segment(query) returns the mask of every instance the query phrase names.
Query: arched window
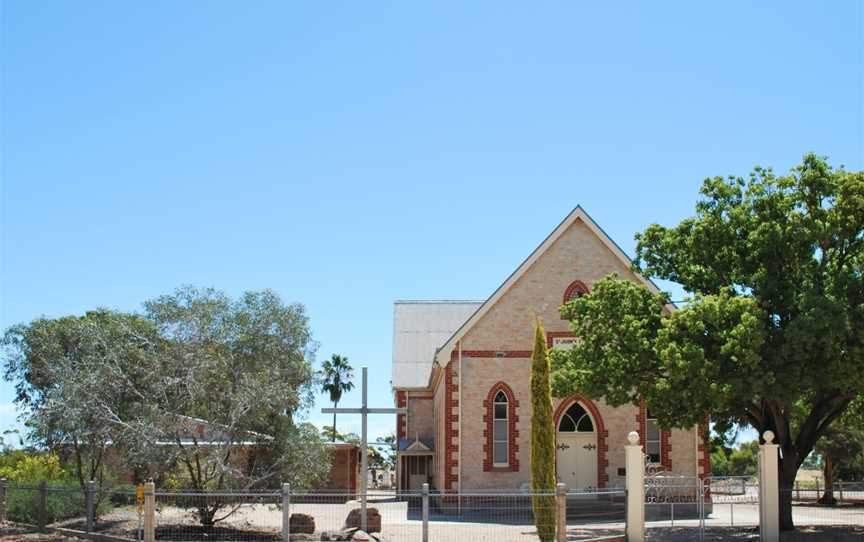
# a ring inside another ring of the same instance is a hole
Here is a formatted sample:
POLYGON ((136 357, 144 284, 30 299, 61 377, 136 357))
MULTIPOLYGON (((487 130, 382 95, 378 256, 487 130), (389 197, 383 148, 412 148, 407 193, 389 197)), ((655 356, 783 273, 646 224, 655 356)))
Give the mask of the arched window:
POLYGON ((498 391, 494 399, 493 408, 493 466, 509 466, 508 456, 509 429, 508 422, 508 400, 503 391, 498 391))
POLYGON ((562 433, 594 432, 594 425, 589 415, 579 403, 575 401, 561 417, 559 424, 558 431, 562 433))
POLYGON ((563 298, 563 305, 589 292, 588 288, 582 281, 576 280, 569 285, 565 291, 563 298))
POLYGON ((497 382, 489 391, 483 401, 485 412, 483 419, 485 427, 483 434, 483 471, 488 472, 496 471, 519 472, 519 446, 518 442, 519 432, 518 427, 519 417, 518 412, 519 402, 516 398, 512 389, 505 382, 497 382))

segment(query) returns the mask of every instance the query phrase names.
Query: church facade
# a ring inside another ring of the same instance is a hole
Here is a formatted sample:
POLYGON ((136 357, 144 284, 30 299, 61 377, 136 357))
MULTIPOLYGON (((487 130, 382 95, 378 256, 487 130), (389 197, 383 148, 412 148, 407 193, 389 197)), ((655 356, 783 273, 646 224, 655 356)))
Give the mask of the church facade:
MULTIPOLYGON (((404 490, 419 489, 424 481, 439 492, 461 492, 520 489, 530 484, 531 417, 530 374, 534 319, 539 316, 544 323, 549 348, 567 348, 574 338, 568 323, 557 311, 564 302, 590 291, 594 282, 613 272, 657 292, 656 285, 631 271, 629 258, 581 208, 577 206, 488 299, 475 301, 397 301, 394 305, 394 333, 392 384, 396 405, 407 409, 397 417, 397 487, 404 490)), ((650 462, 669 474, 700 477, 710 472, 709 459, 703 428, 660 430, 644 404, 613 408, 600 400, 577 396, 554 398, 558 479, 572 489, 590 490, 624 486, 625 469, 624 447, 628 432, 637 431, 650 462)))

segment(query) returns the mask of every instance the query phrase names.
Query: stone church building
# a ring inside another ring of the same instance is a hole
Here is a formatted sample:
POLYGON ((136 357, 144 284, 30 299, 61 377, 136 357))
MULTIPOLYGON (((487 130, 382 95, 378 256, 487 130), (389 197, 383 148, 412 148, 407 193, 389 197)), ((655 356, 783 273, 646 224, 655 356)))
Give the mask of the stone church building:
MULTIPOLYGON (((594 282, 613 272, 657 292, 655 284, 631 271, 629 258, 583 210, 578 206, 485 301, 396 301, 394 308, 394 331, 392 385, 397 406, 407 408, 407 414, 397 415, 397 488, 418 490, 425 481, 438 491, 461 492, 522 488, 530 484, 530 373, 534 319, 538 315, 545 324, 549 348, 567 348, 574 339, 568 321, 561 319, 558 307, 574 297, 590 291, 594 282)), ((657 468, 674 475, 703 476, 710 470, 707 448, 703 444, 703 429, 661 431, 644 405, 613 408, 601 401, 579 396, 554 398, 558 479, 572 489, 600 489, 624 485, 624 447, 629 431, 638 431, 646 453, 657 468)))

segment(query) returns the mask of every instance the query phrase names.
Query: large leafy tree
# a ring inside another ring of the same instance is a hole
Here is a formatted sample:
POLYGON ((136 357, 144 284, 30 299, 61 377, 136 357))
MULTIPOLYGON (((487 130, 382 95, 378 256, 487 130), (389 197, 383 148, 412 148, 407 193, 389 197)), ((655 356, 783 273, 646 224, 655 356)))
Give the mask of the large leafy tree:
MULTIPOLYGON (((284 304, 273 291, 245 292, 237 301, 216 290, 186 287, 145 303, 146 316, 153 322, 164 342, 160 356, 163 365, 154 376, 158 379, 152 397, 152 434, 172 444, 170 461, 179 465, 188 486, 196 491, 274 487, 280 482, 290 482, 295 487, 308 487, 324 477, 329 470, 328 455, 316 428, 310 424, 294 424, 293 417, 311 407, 314 395, 314 373, 310 362, 315 349, 304 308, 298 304, 284 304)), ((222 502, 201 502, 198 512, 202 524, 210 525, 229 516, 235 509, 220 510, 222 502)))
POLYGON ((593 292, 561 308, 582 340, 568 353, 556 355, 555 389, 560 395, 580 390, 618 405, 643 398, 666 427, 692 427, 710 417, 721 433, 734 424, 749 424, 761 433, 772 429, 781 448, 780 475, 781 528, 793 528, 790 497, 796 471, 818 441, 864 388, 864 173, 831 168, 825 160, 809 153, 789 175, 777 176, 769 169, 756 168, 749 178, 708 178, 703 184, 695 215, 670 228, 654 224, 638 236, 636 269, 644 275, 677 282, 694 297, 682 310, 668 311, 667 301, 630 282, 607 277, 595 285, 593 292))
POLYGON ((43 318, 9 328, 3 337, 5 378, 15 383, 16 401, 29 431, 27 437, 37 446, 56 450, 72 459, 75 476, 82 488, 90 480, 106 483, 105 457, 109 444, 120 450, 128 450, 140 428, 137 414, 143 410, 152 371, 155 366, 159 340, 154 326, 147 320, 139 316, 101 309, 84 314, 54 319, 43 318))
POLYGON ((819 499, 819 503, 833 505, 837 502, 834 496, 834 483, 838 467, 852 463, 861 456, 864 443, 864 433, 857 429, 841 422, 835 422, 815 445, 815 450, 821 457, 824 480, 824 492, 819 499))
MULTIPOLYGON (((353 377, 353 369, 348 362, 348 358, 333 353, 330 359, 325 361, 322 366, 321 374, 322 382, 321 387, 323 392, 329 394, 329 398, 334 404, 334 409, 338 407, 338 403, 341 399, 343 394, 353 389, 354 385, 352 381, 353 377)), ((333 412, 333 440, 335 443, 336 429, 336 412, 333 412)))

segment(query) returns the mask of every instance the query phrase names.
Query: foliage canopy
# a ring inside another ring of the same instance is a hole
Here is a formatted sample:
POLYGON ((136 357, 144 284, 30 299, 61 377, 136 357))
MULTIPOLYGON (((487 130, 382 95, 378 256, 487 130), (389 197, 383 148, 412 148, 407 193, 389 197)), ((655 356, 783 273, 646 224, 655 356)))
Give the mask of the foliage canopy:
MULTIPOLYGON (((694 296, 681 310, 672 311, 666 298, 653 295, 641 286, 612 277, 598 281, 591 293, 567 304, 561 311, 581 339, 569 353, 555 354, 554 391, 562 396, 579 390, 617 405, 644 397, 662 426, 691 427, 709 415, 722 434, 734 424, 749 424, 761 433, 772 429, 781 448, 781 488, 790 488, 798 468, 824 433, 864 391, 864 173, 831 168, 825 159, 809 154, 789 175, 777 176, 771 170, 757 167, 748 179, 715 177, 704 181, 695 215, 670 228, 654 224, 637 236, 636 270, 644 275, 677 282, 694 296)), ((791 528, 791 506, 781 499, 781 526, 791 528)))

